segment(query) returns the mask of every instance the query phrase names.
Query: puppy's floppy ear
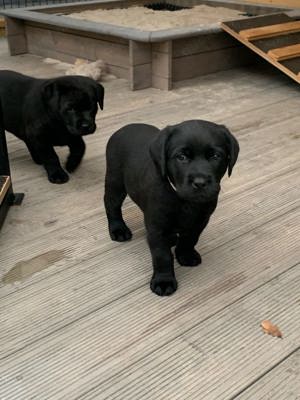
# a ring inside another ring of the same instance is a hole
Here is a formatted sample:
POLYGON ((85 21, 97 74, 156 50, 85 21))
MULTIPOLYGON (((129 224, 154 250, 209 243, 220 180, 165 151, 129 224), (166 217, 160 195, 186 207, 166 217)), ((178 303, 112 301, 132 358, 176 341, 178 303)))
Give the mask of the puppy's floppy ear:
POLYGON ((58 83, 54 81, 50 81, 46 83, 43 87, 42 92, 42 97, 46 105, 46 106, 50 106, 51 108, 55 109, 57 104, 58 104, 60 93, 60 89, 58 83))
POLYGON ((168 141, 173 131, 172 126, 167 126, 167 127, 160 131, 160 132, 156 138, 151 142, 150 147, 150 154, 156 166, 160 172, 163 178, 166 178, 167 176, 166 161, 167 163, 166 154, 166 150, 168 141))
POLYGON ((99 105, 101 110, 103 110, 104 104, 104 92, 105 92, 104 88, 101 84, 97 83, 96 84, 95 89, 96 87, 96 93, 97 101, 99 105))
POLYGON ((239 152, 239 145, 237 140, 231 133, 226 126, 222 125, 220 126, 222 130, 222 131, 225 136, 227 145, 228 155, 228 176, 230 177, 234 166, 237 160, 239 152))
POLYGON ((53 96, 55 89, 55 84, 54 82, 50 82, 45 85, 43 89, 43 95, 46 100, 50 100, 53 96))

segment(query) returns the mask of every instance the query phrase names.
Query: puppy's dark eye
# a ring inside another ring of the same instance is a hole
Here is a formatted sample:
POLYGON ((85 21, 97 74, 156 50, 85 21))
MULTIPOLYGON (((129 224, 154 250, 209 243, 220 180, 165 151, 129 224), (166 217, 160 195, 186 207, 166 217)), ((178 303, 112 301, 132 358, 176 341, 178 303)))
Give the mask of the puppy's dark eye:
POLYGON ((181 153, 176 155, 176 159, 181 162, 187 162, 188 160, 188 158, 185 154, 181 153))
POLYGON ((222 157, 220 153, 212 153, 209 158, 212 160, 218 160, 222 158, 220 157, 222 157))

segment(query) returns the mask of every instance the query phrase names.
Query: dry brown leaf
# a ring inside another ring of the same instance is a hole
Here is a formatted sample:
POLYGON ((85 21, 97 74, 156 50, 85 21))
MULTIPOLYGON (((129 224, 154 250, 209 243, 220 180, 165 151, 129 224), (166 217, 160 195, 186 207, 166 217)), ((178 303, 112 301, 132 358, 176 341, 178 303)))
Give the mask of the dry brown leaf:
POLYGON ((271 335, 275 337, 277 337, 282 338, 282 334, 278 327, 275 324, 274 326, 270 320, 265 320, 261 322, 261 326, 263 330, 264 333, 271 335))

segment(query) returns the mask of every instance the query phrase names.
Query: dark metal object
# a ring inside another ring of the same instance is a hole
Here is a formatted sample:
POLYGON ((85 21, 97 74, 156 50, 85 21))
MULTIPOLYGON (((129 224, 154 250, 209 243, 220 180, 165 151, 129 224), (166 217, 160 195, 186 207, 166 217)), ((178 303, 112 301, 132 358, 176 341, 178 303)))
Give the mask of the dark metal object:
MULTIPOLYGON (((0 104, 0 175, 7 176, 11 176, 10 170, 9 163, 5 133, 3 121, 1 103, 0 104)), ((7 191, 3 200, 0 205, 0 229, 4 221, 10 206, 15 205, 21 205, 24 195, 23 193, 14 193, 12 185, 10 179, 10 185, 7 191)))
POLYGON ((153 3, 144 5, 144 7, 154 10, 159 11, 177 11, 185 9, 189 9, 193 7, 187 7, 174 5, 169 3, 161 2, 157 2, 159 3, 153 3))

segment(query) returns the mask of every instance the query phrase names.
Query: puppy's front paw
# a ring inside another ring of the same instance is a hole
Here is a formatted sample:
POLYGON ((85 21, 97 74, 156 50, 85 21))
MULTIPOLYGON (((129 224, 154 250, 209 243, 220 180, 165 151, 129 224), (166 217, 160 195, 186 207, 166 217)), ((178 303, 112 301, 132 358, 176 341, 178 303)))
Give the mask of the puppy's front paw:
POLYGON ((62 170, 57 170, 53 172, 49 173, 48 174, 48 178, 51 183, 60 184, 66 183, 69 179, 69 177, 67 173, 64 170, 60 169, 62 170))
POLYGON ((178 251, 176 248, 175 251, 176 258, 178 262, 181 266, 190 266, 192 267, 201 264, 202 260, 200 254, 194 249, 191 251, 188 252, 178 251))
POLYGON ((152 291, 156 294, 160 296, 168 296, 174 293, 177 289, 177 282, 176 278, 172 276, 168 276, 160 274, 154 274, 151 280, 150 287, 152 291))
POLYGON ((111 239, 114 241, 122 242, 130 240, 132 237, 132 233, 128 227, 123 223, 114 223, 116 224, 111 224, 109 228, 109 231, 111 239))

